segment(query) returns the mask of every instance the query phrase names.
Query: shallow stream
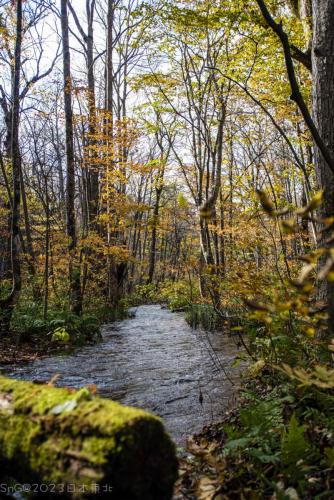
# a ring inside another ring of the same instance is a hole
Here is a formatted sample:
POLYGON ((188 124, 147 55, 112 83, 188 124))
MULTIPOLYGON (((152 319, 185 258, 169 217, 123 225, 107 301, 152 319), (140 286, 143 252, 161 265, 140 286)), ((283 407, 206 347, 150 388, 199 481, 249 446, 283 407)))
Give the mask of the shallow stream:
POLYGON ((230 369, 236 350, 234 342, 222 333, 210 333, 199 330, 193 330, 186 322, 182 313, 173 313, 157 305, 146 305, 134 309, 134 317, 104 326, 102 342, 92 346, 86 346, 75 351, 75 353, 42 358, 23 366, 7 366, 0 369, 3 375, 20 379, 46 381, 59 374, 57 385, 75 387, 96 384, 99 395, 117 400, 125 404, 144 408, 163 418, 165 424, 178 446, 184 446, 186 436, 198 431, 205 425, 218 420, 232 401, 236 387, 227 378, 224 371, 238 384, 238 375, 230 369))

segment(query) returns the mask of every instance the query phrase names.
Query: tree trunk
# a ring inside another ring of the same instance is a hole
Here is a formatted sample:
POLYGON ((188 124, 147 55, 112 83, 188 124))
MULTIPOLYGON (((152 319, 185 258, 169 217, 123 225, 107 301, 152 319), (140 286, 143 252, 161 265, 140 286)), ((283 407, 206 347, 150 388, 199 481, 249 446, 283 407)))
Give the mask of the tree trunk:
POLYGON ((16 480, 55 488, 46 493, 45 497, 49 498, 58 492, 59 498, 87 498, 93 496, 118 500, 169 500, 172 496, 173 486, 177 476, 177 462, 174 446, 164 429, 160 419, 140 409, 128 408, 110 400, 94 397, 87 388, 76 391, 65 388, 58 388, 26 382, 0 378, 0 458, 1 472, 12 476, 16 480))
MULTIPOLYGON (((109 217, 112 212, 109 185, 110 181, 109 177, 109 173, 114 167, 114 158, 115 148, 113 143, 114 139, 114 104, 113 87, 114 83, 113 60, 113 33, 115 18, 115 10, 116 4, 115 0, 108 0, 107 23, 107 47, 106 70, 106 90, 107 132, 108 157, 107 172, 107 213, 109 217)), ((121 289, 126 270, 124 263, 118 264, 115 261, 115 256, 108 256, 108 260, 107 264, 108 270, 108 290, 107 294, 109 303, 116 307, 121 295, 121 289)), ((112 244, 117 244, 120 240, 120 236, 119 231, 115 230, 111 232, 108 223, 108 232, 107 236, 108 242, 108 246, 112 246, 112 244)))
POLYGON ((92 228, 96 228, 97 223, 96 219, 98 214, 99 188, 99 180, 97 167, 95 159, 97 157, 97 153, 94 149, 96 142, 96 115, 95 92, 94 65, 94 47, 93 26, 95 2, 89 4, 88 1, 86 7, 87 13, 87 18, 88 28, 86 48, 87 52, 87 69, 88 91, 89 124, 89 143, 90 149, 89 153, 91 160, 89 170, 89 198, 88 202, 89 206, 89 223, 92 228))
POLYGON ((35 254, 33 246, 33 241, 27 200, 25 187, 23 175, 21 157, 20 158, 20 185, 23 211, 26 242, 27 256, 28 270, 31 277, 32 285, 32 289, 34 300, 37 301, 39 300, 41 295, 41 291, 36 280, 36 261, 35 254))
MULTIPOLYGON (((313 39, 312 56, 313 78, 313 116, 320 135, 334 157, 334 129, 333 125, 334 121, 334 2, 331 0, 313 0, 313 39)), ((334 176, 319 149, 315 145, 315 164, 317 177, 319 185, 324 191, 324 197, 322 209, 322 216, 327 217, 334 216, 334 176)), ((319 299, 324 301, 328 306, 330 317, 329 325, 330 333, 334 333, 334 283, 325 281, 321 286, 319 292, 319 299)), ((329 235, 324 234, 324 240, 329 235)), ((322 240, 321 244, 325 244, 322 240)))
POLYGON ((106 75, 106 109, 110 114, 109 119, 111 123, 109 123, 109 131, 112 135, 113 123, 112 125, 113 117, 113 34, 114 18, 115 0, 108 0, 107 27, 107 52, 106 75))
POLYGON ((13 188, 11 210, 11 256, 12 278, 12 289, 10 295, 0 303, 0 330, 8 332, 13 309, 19 297, 21 289, 21 267, 19 254, 20 252, 20 236, 19 225, 21 196, 20 185, 21 160, 19 148, 19 129, 20 107, 20 82, 21 60, 22 32, 22 0, 17 0, 16 9, 16 36, 14 60, 14 69, 12 93, 12 111, 11 116, 12 120, 11 129, 11 148, 12 170, 12 178, 13 188))
MULTIPOLYGON (((160 165, 159 170, 157 174, 155 192, 155 201, 153 210, 152 225, 151 242, 149 256, 149 265, 148 278, 147 282, 148 284, 152 283, 154 276, 156 260, 156 254, 157 232, 159 220, 160 202, 163 190, 163 186, 167 157, 165 157, 164 152, 162 141, 159 137, 157 132, 156 137, 157 141, 160 151, 160 165)), ((167 155, 169 155, 170 148, 167 155)))
POLYGON ((151 242, 149 256, 149 267, 147 283, 148 284, 152 283, 155 271, 156 255, 157 231, 159 219, 160 201, 161 196, 162 192, 162 188, 156 188, 156 198, 153 211, 152 223, 151 242))
POLYGON ((43 312, 43 316, 46 321, 47 318, 49 297, 49 262, 50 240, 50 213, 49 198, 47 181, 47 177, 45 177, 45 205, 44 207, 46 220, 45 223, 45 256, 44 279, 44 297, 43 312))
POLYGON ((63 52, 63 66, 64 88, 65 123, 66 139, 67 182, 67 201, 66 205, 67 217, 67 233, 69 240, 69 268, 70 290, 70 306, 72 311, 76 314, 80 314, 82 309, 82 305, 80 285, 80 269, 75 266, 75 257, 77 242, 76 231, 75 208, 75 165, 74 154, 73 131, 72 90, 69 39, 69 34, 67 4, 67 0, 61 0, 61 21, 63 52))

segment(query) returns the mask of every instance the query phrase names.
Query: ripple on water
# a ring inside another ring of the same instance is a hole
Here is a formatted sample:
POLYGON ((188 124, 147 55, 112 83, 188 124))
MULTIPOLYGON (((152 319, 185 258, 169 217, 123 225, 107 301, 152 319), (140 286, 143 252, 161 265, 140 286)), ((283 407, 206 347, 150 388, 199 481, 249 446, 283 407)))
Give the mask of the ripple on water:
POLYGON ((162 417, 168 429, 179 446, 183 446, 187 435, 198 431, 206 424, 218 420, 225 410, 235 391, 235 387, 227 380, 220 367, 228 368, 237 384, 237 371, 230 368, 236 349, 233 341, 221 333, 209 333, 190 329, 181 313, 173 313, 156 305, 138 306, 135 317, 103 327, 103 342, 93 346, 86 346, 69 355, 54 356, 37 360, 24 366, 7 366, 2 369, 2 374, 20 379, 35 380, 49 380, 56 374, 61 374, 56 384, 77 387, 94 383, 102 396, 115 399, 123 403, 147 409, 162 417), (199 401, 199 389, 203 396, 203 405, 199 401))

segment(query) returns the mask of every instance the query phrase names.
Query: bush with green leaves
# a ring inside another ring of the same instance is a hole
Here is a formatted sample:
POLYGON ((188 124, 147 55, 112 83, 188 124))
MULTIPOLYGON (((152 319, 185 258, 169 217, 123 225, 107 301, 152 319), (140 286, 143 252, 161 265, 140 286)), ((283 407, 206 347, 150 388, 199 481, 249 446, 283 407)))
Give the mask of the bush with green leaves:
POLYGON ((40 304, 30 301, 26 301, 18 306, 15 310, 12 321, 12 329, 17 332, 22 340, 34 340, 38 342, 48 341, 53 339, 53 333, 62 329, 68 333, 69 338, 65 343, 78 344, 82 344, 88 341, 97 341, 100 337, 100 320, 98 316, 94 314, 85 313, 80 316, 74 314, 67 310, 51 309, 49 310, 46 318, 43 317, 43 310, 40 304))
POLYGON ((177 310, 186 309, 190 304, 198 299, 198 290, 192 288, 188 281, 184 280, 175 281, 173 280, 166 280, 157 284, 152 283, 143 285, 137 285, 131 295, 127 302, 129 306, 136 306, 144 304, 155 304, 153 303, 167 304, 168 308, 173 311, 177 310))
MULTIPOLYGON (((334 498, 334 371, 333 367, 334 353, 334 342, 329 341, 327 315, 321 308, 314 307, 314 299, 319 282, 327 279, 331 282, 334 265, 333 248, 325 247, 310 251, 300 258, 306 263, 300 270, 298 275, 286 280, 284 296, 264 292, 262 298, 255 297, 245 301, 251 310, 248 321, 248 329, 244 326, 252 361, 248 371, 253 381, 248 381, 248 386, 253 386, 253 390, 244 393, 242 406, 224 427, 225 441, 222 454, 228 462, 230 471, 238 468, 238 473, 232 472, 233 478, 239 485, 251 483, 256 498, 269 497, 285 500, 291 498, 334 498)), ((275 219, 282 232, 291 235, 297 230, 299 220, 313 220, 326 229, 333 227, 333 220, 317 218, 315 212, 321 204, 321 193, 316 193, 306 207, 279 211, 263 192, 258 192, 262 207, 269 217, 275 219), (288 210, 291 218, 287 219, 288 210)))
POLYGON ((59 327, 54 330, 54 331, 51 338, 52 342, 58 342, 56 343, 66 344, 70 342, 70 336, 68 332, 66 331, 64 327, 59 327))
POLYGON ((220 327, 222 324, 222 320, 215 310, 211 304, 189 304, 186 309, 185 318, 189 325, 193 328, 197 328, 201 327, 206 330, 213 331, 220 327))
POLYGON ((192 287, 192 286, 189 282, 185 280, 175 281, 171 280, 167 280, 159 285, 159 297, 161 302, 166 303, 169 309, 173 311, 186 309, 187 307, 198 299, 198 290, 192 287))
POLYGON ((137 306, 147 304, 158 303, 159 301, 157 290, 157 286, 155 284, 151 283, 152 284, 137 285, 134 289, 130 296, 127 300, 128 306, 137 306))
POLYGON ((62 315, 56 315, 49 323, 51 329, 58 328, 64 328, 68 333, 70 337, 71 343, 82 344, 85 342, 97 340, 100 336, 100 325, 98 317, 96 315, 84 313, 80 317, 70 312, 66 312, 62 315))

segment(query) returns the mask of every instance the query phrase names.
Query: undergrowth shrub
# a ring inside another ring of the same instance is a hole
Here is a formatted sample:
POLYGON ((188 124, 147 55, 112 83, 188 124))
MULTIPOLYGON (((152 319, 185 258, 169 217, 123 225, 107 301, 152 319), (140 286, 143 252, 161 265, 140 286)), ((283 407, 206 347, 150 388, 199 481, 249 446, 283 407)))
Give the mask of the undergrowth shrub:
POLYGON ((70 343, 80 345, 88 341, 97 341, 101 336, 100 331, 101 317, 96 314, 90 313, 83 313, 80 317, 66 310, 52 309, 49 310, 46 318, 43 317, 43 310, 40 304, 27 301, 18 305, 13 315, 11 327, 13 331, 17 333, 22 341, 26 341, 47 342, 51 340, 52 336, 57 329, 64 329, 68 334, 70 343))
POLYGON ((160 301, 166 303, 169 309, 173 311, 178 310, 183 310, 189 306, 194 299, 195 301, 194 291, 187 281, 182 280, 178 281, 167 280, 159 285, 159 293, 160 301))
POLYGON ((138 285, 137 284, 130 296, 127 300, 128 306, 137 306, 141 305, 157 303, 159 302, 157 290, 157 285, 153 284, 138 285))
POLYGON ((207 330, 211 331, 215 330, 222 325, 222 320, 219 316, 215 311, 213 306, 209 304, 189 304, 186 309, 185 318, 189 325, 193 328, 197 328, 201 327, 207 330))
MULTIPOLYGON (((334 368, 334 343, 329 341, 328 328, 328 314, 320 308, 314 307, 316 291, 319 281, 333 278, 333 248, 320 248, 306 253, 301 259, 306 263, 299 273, 286 280, 284 290, 265 289, 262 298, 257 297, 245 300, 251 311, 247 319, 239 327, 248 345, 251 362, 248 372, 248 390, 244 392, 241 406, 224 427, 225 441, 222 454, 228 462, 232 482, 241 492, 250 486, 256 498, 270 497, 279 499, 300 498, 334 498, 334 368), (319 265, 319 257, 323 259, 319 265)), ((318 192, 307 206, 297 210, 289 209, 292 218, 287 221, 280 218, 286 215, 286 211, 277 212, 264 193, 260 192, 259 197, 264 211, 280 225, 282 231, 290 235, 298 229, 298 218, 309 219, 321 203, 321 196, 318 192)), ((334 221, 318 219, 318 224, 327 227, 332 227, 334 221)))
POLYGON ((166 280, 160 283, 154 284, 137 285, 131 295, 127 300, 127 304, 131 306, 136 306, 146 304, 166 304, 169 309, 173 311, 180 310, 185 310, 192 302, 197 300, 199 293, 188 281, 184 280, 175 281, 171 280, 166 280))
MULTIPOLYGON (((278 498, 291 498, 288 493, 294 491, 294 498, 320 498, 332 498, 334 491, 334 477, 332 473, 334 462, 334 393, 326 393, 316 388, 302 388, 279 375, 280 384, 273 388, 269 388, 260 395, 258 388, 244 392, 241 407, 224 427, 225 443, 222 453, 228 462, 231 470, 238 467, 238 472, 232 480, 236 487, 247 489, 248 483, 252 483, 253 492, 260 496, 276 494, 278 498)), ((253 382, 253 388, 259 383, 253 382)), ((273 381, 267 378, 267 383, 273 381)))

